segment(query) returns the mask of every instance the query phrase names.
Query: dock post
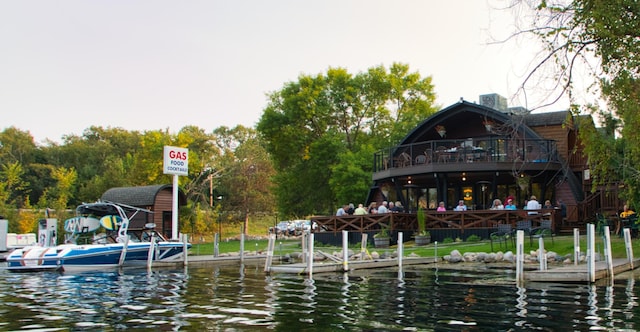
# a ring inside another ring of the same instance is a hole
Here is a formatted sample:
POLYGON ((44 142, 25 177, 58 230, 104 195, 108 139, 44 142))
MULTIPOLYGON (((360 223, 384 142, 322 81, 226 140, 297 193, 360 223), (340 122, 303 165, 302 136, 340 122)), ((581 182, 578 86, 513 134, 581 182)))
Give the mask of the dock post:
POLYGON ((591 223, 587 224, 587 260, 588 278, 591 283, 595 282, 595 225, 591 223))
MULTIPOLYGON (((154 246, 155 242, 155 234, 152 234, 150 240, 149 248, 148 252, 147 263, 146 265, 147 269, 151 269, 155 250, 154 246)), ((184 251, 183 254, 186 254, 184 251)))
POLYGON ((543 271, 547 270, 547 256, 545 252, 544 243, 544 238, 540 236, 539 241, 539 255, 538 253, 539 259, 539 268, 542 272, 543 271))
POLYGON ((275 235, 273 234, 269 234, 268 242, 267 255, 265 262, 265 266, 264 271, 266 272, 270 272, 270 268, 271 266, 274 253, 275 243, 275 235))
POLYGON ((241 227, 240 242, 240 260, 242 264, 244 261, 244 248, 245 240, 244 233, 244 229, 245 228, 241 227))
POLYGON ((218 257, 219 255, 219 235, 220 234, 216 233, 214 235, 214 250, 213 255, 214 257, 218 257))
POLYGON ((579 264, 580 254, 580 233, 578 228, 574 228, 573 230, 574 238, 574 265, 578 265, 579 264))
POLYGON ((308 250, 307 246, 308 240, 308 235, 305 233, 303 233, 301 237, 301 243, 302 257, 302 261, 303 263, 307 263, 308 250))
POLYGON ((438 242, 436 241, 434 242, 435 248, 434 258, 436 265, 438 261, 439 261, 438 256, 438 242))
POLYGON ((313 233, 309 233, 307 234, 308 242, 308 250, 307 267, 309 278, 312 278, 313 263, 314 261, 313 256, 314 258, 313 249, 314 235, 313 233))
MULTIPOLYGON (((186 267, 188 263, 189 265, 189 246, 187 245, 189 242, 189 234, 183 234, 182 237, 182 252, 183 260, 182 262, 186 267)), ((154 244, 155 246, 155 241, 154 244)))
POLYGON ((399 269, 402 269, 403 265, 403 257, 404 253, 403 240, 403 232, 398 232, 398 251, 398 265, 399 269))
POLYGON ((518 230, 516 236, 516 281, 519 286, 524 279, 523 275, 524 259, 524 230, 518 230))
POLYGON ((634 268, 634 262, 633 264, 634 259, 633 255, 632 242, 630 230, 629 228, 623 228, 623 232, 624 236, 625 245, 628 261, 629 259, 630 269, 633 270, 634 268))
POLYGON ((611 245, 609 227, 608 225, 604 227, 604 238, 605 244, 604 242, 605 250, 605 258, 607 263, 607 267, 609 272, 609 277, 610 277, 612 281, 614 277, 613 265, 611 249, 611 245))
POLYGON ((123 238, 125 238, 122 251, 120 257, 119 262, 119 266, 122 266, 124 263, 126 257, 128 246, 129 240, 129 236, 127 235, 123 238))
POLYGON ((362 233, 362 239, 360 253, 360 259, 363 260, 365 259, 367 255, 366 253, 366 249, 368 237, 368 234, 366 233, 362 233))
POLYGON ((342 234, 342 243, 343 263, 343 271, 346 272, 349 270, 348 263, 348 231, 343 229, 342 234))

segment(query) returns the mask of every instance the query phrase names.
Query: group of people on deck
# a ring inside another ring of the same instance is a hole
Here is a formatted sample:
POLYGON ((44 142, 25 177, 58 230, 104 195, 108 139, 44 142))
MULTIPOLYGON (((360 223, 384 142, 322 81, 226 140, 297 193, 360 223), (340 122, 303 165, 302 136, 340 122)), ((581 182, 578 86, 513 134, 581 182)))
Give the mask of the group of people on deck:
POLYGON ((382 213, 393 213, 404 212, 404 209, 400 201, 395 202, 391 202, 383 201, 379 207, 377 202, 372 202, 366 209, 363 204, 359 204, 356 209, 353 204, 347 204, 339 208, 336 213, 336 216, 355 215, 377 214, 382 213))
MULTIPOLYGON (((552 205, 550 200, 546 200, 544 205, 540 204, 537 200, 536 196, 532 195, 529 200, 525 200, 523 207, 523 209, 528 210, 551 209, 562 209, 562 217, 566 216, 566 206, 559 199, 556 206, 552 205)), ((509 195, 505 200, 506 204, 502 204, 502 200, 498 199, 494 199, 490 208, 490 210, 517 210, 517 206, 515 205, 513 196, 509 195)), ((458 205, 453 208, 453 211, 467 211, 468 207, 464 204, 464 200, 459 200, 458 205)), ((447 211, 445 203, 441 201, 438 206, 436 210, 438 212, 443 212, 447 211)))

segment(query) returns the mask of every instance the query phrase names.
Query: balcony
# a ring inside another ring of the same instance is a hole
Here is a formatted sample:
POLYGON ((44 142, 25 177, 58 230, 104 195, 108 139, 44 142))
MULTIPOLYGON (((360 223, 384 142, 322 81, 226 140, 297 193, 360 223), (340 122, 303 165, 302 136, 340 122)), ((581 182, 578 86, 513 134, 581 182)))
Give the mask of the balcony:
POLYGON ((490 137, 492 138, 475 138, 452 140, 438 140, 419 142, 406 145, 400 145, 377 151, 374 155, 374 180, 391 176, 406 175, 418 172, 438 172, 462 170, 473 171, 512 169, 514 164, 522 165, 527 164, 525 168, 532 170, 539 169, 556 169, 561 166, 556 147, 556 142, 552 140, 512 139, 490 137))

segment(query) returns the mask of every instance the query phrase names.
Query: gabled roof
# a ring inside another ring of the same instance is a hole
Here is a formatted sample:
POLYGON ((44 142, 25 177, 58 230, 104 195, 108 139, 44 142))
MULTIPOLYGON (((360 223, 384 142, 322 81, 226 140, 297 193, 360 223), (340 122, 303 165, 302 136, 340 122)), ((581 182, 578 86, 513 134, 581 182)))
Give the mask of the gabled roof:
MULTIPOLYGON (((117 187, 109 189, 102 195, 101 200, 114 202, 139 207, 153 206, 156 201, 156 197, 158 193, 164 190, 172 190, 173 186, 169 184, 165 184, 163 185, 155 185, 132 187, 117 187)), ((179 189, 178 198, 179 205, 186 205, 186 196, 179 189)))
MULTIPOLYGON (((437 112, 423 121, 407 134, 400 144, 410 144, 424 139, 430 135, 435 135, 435 127, 444 124, 448 126, 454 125, 459 127, 463 127, 474 121, 478 123, 484 120, 489 120, 498 123, 508 123, 512 121, 511 115, 495 109, 481 105, 461 100, 461 101, 445 108, 437 112)), ((528 126, 522 126, 522 136, 533 139, 543 139, 528 126)), ((433 138, 438 140, 438 137, 433 138)))

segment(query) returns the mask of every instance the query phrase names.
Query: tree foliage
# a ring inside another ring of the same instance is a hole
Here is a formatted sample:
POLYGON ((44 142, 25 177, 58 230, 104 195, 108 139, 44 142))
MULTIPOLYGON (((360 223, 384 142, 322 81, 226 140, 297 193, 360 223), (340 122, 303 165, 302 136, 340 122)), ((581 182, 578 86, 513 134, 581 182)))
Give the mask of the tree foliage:
POLYGON ((637 109, 640 98, 640 2, 633 0, 620 0, 606 1, 594 0, 544 1, 515 1, 513 5, 524 5, 534 13, 529 28, 523 28, 518 34, 533 33, 543 41, 546 54, 526 79, 531 80, 538 74, 547 75, 548 64, 552 66, 558 92, 552 103, 566 93, 574 103, 571 109, 577 114, 595 114, 605 130, 586 129, 581 132, 592 173, 594 186, 601 185, 613 179, 622 179, 625 183, 624 197, 637 207, 640 202, 640 173, 637 166, 640 161, 640 136, 637 130, 640 120, 640 114, 637 109), (575 89, 576 75, 584 76, 585 72, 591 74, 591 83, 588 91, 603 100, 607 104, 604 108, 594 104, 578 105, 576 95, 585 93, 575 89))
POLYGON ((395 63, 388 69, 381 65, 354 75, 342 68, 329 68, 325 74, 311 75, 301 75, 296 82, 287 82, 281 90, 271 93, 268 104, 257 126, 278 171, 275 177, 277 199, 279 211, 286 215, 303 216, 316 213, 326 213, 347 201, 358 202, 366 197, 372 169, 372 146, 379 148, 395 144, 412 128, 435 111, 434 105, 435 97, 430 77, 422 78, 419 73, 411 73, 407 65, 395 63), (363 162, 368 155, 369 162, 363 162))

